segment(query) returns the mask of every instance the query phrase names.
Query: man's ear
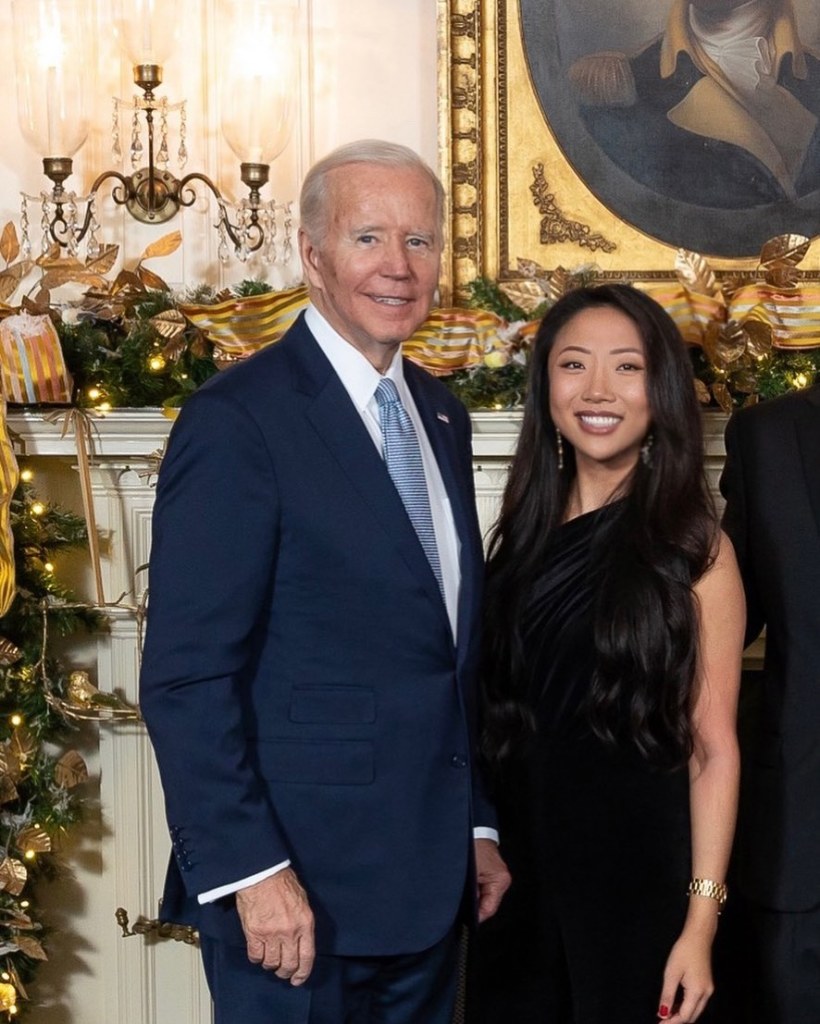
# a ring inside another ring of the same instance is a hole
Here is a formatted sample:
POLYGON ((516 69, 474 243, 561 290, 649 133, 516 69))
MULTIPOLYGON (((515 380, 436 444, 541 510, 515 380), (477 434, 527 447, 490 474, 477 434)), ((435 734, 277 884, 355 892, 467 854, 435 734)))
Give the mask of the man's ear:
POLYGON ((300 227, 298 234, 299 251, 305 277, 309 285, 321 288, 322 280, 320 269, 321 254, 319 249, 300 227))

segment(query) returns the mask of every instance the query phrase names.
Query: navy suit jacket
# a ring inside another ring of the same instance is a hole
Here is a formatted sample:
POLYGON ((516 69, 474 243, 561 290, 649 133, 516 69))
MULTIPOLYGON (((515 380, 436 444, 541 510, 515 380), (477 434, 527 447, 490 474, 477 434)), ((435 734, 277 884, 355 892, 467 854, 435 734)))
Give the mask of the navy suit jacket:
POLYGON ((778 910, 801 911, 820 905, 820 389, 820 385, 735 413, 726 430, 727 459, 720 486, 728 502, 723 523, 735 546, 746 589, 748 612, 747 642, 766 627, 766 651, 761 698, 750 749, 744 749, 744 792, 737 832, 741 887, 756 901, 778 910))
POLYGON ((437 941, 455 921, 471 870, 472 826, 494 823, 473 782, 471 740, 483 558, 473 492, 469 419, 462 405, 434 378, 408 362, 404 370, 444 479, 460 541, 462 585, 456 645, 437 583, 387 470, 339 378, 301 318, 281 341, 211 380, 190 398, 174 426, 159 475, 153 525, 148 622, 141 678, 141 705, 159 764, 173 849, 161 913, 227 941, 244 942, 233 896, 200 907, 195 895, 252 875, 289 858, 307 891, 316 917, 317 947, 321 953, 364 955, 420 951, 437 941))

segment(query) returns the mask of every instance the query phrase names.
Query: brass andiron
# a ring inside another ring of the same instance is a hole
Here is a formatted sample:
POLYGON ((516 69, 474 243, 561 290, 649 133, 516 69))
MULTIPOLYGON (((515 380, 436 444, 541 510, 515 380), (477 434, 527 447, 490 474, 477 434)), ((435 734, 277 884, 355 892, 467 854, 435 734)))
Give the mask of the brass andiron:
POLYGON ((153 936, 159 939, 169 939, 198 947, 199 939, 197 930, 190 926, 168 922, 164 922, 157 919, 149 919, 142 915, 138 917, 131 929, 128 912, 120 906, 115 913, 116 921, 122 932, 122 937, 126 938, 134 935, 153 936))

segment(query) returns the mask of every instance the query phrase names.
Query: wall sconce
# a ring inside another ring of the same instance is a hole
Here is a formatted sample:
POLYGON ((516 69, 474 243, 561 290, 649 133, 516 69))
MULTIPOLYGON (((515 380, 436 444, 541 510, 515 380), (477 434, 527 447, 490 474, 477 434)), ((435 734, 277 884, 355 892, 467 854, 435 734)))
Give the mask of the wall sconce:
POLYGON ((243 261, 259 250, 267 262, 275 261, 276 215, 282 212, 285 222, 285 259, 290 248, 291 205, 262 200, 260 191, 269 180, 270 163, 284 150, 290 136, 296 77, 296 9, 293 0, 219 0, 219 69, 218 85, 223 136, 240 162, 240 176, 250 193, 235 205, 226 199, 211 178, 198 170, 177 178, 168 168, 168 113, 180 111, 179 170, 187 160, 185 102, 170 105, 165 97, 155 96, 180 27, 178 6, 168 0, 118 0, 114 31, 133 68, 134 82, 142 92, 131 101, 114 100, 112 147, 115 159, 122 159, 120 144, 121 113, 130 113, 132 174, 109 168, 96 177, 86 197, 65 190, 64 183, 72 172, 72 158, 87 139, 90 121, 91 69, 95 68, 93 6, 86 0, 13 0, 19 122, 25 138, 43 158, 43 169, 53 188, 35 197, 23 194, 21 220, 24 254, 31 254, 28 201, 40 201, 43 252, 56 243, 73 256, 84 239, 90 257, 100 252, 99 225, 95 209, 98 190, 107 181, 114 181, 111 198, 143 224, 162 224, 196 201, 195 183, 202 183, 212 194, 218 206, 219 257, 224 263, 232 251, 243 261))

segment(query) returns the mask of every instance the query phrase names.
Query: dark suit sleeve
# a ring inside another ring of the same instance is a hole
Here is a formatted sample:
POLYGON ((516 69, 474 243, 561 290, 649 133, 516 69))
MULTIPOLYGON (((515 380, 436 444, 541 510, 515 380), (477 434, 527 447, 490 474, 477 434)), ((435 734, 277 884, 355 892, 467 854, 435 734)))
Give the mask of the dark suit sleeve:
POLYGON ((756 582, 753 557, 749 507, 748 483, 745 475, 743 454, 746 448, 743 417, 736 414, 730 420, 725 431, 726 459, 719 486, 726 503, 722 525, 733 544, 743 580, 747 606, 746 646, 758 637, 765 624, 765 614, 762 607, 756 582))
MULTIPOLYGON (((476 631, 476 635, 473 639, 475 654, 471 667, 467 698, 472 757, 473 817, 473 827, 498 829, 497 813, 487 794, 479 766, 477 713, 478 691, 478 669, 481 647, 482 616, 479 615, 476 631)), ((476 504, 472 446, 472 425, 469 414, 463 405, 457 402, 457 415, 462 437, 461 449, 464 453, 465 463, 464 470, 469 498, 468 506, 473 512, 472 528, 477 539, 477 556, 479 567, 476 576, 476 584, 483 592, 484 568, 483 548, 476 504)), ((481 592, 477 602, 480 610, 483 604, 481 592)))
POLYGON ((154 510, 147 634, 141 674, 141 707, 157 757, 175 855, 189 896, 253 875, 289 857, 285 839, 247 752, 253 719, 248 681, 260 640, 262 616, 268 607, 275 571, 279 516, 276 481, 269 453, 255 421, 237 400, 205 390, 190 399, 174 427, 160 473, 154 510))

